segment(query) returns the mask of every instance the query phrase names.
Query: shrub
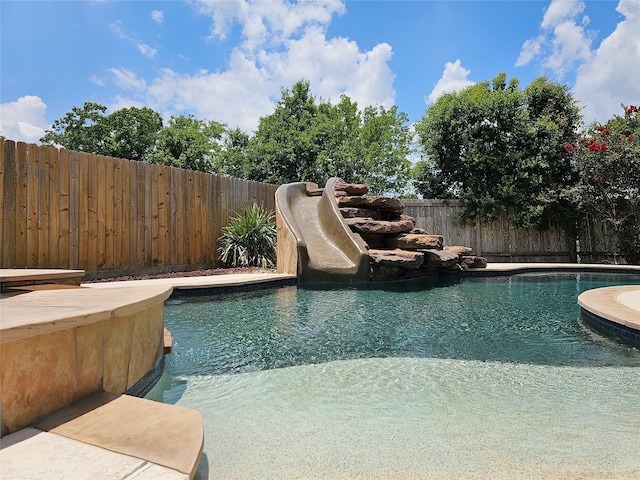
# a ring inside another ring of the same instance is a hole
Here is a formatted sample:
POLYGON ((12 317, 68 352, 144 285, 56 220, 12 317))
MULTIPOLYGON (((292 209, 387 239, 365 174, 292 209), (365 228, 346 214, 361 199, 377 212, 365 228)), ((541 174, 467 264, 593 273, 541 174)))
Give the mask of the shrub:
POLYGON ((603 223, 615 238, 621 254, 629 264, 640 264, 640 107, 623 105, 624 115, 614 117, 604 125, 594 124, 583 138, 575 144, 565 142, 564 147, 566 154, 572 156, 579 178, 577 185, 571 192, 574 202, 580 210, 593 216, 603 223))
POLYGON ((276 254, 275 250, 276 240, 276 227, 273 212, 264 209, 255 203, 244 206, 238 215, 232 218, 228 226, 224 227, 220 238, 218 251, 223 264, 228 267, 252 266, 266 268, 275 266, 276 254))

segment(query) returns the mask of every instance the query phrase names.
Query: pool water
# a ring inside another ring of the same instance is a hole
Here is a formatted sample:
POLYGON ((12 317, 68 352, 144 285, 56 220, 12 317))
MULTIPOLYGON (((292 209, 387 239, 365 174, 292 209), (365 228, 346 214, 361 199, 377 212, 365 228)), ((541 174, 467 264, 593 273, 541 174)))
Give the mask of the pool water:
POLYGON ((164 320, 174 338, 173 353, 167 357, 167 374, 155 393, 168 402, 199 409, 205 420, 205 455, 198 478, 640 478, 640 351, 592 332, 581 323, 577 297, 584 290, 610 285, 639 284, 637 276, 590 274, 526 275, 503 277, 451 279, 442 287, 432 279, 364 288, 320 289, 289 287, 168 300, 164 320))

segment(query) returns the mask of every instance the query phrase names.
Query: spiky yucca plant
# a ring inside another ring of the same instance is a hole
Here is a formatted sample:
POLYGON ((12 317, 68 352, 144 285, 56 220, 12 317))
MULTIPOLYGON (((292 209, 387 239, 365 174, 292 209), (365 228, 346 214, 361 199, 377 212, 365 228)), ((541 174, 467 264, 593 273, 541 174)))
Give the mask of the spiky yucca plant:
POLYGON ((252 266, 266 268, 275 266, 276 253, 275 248, 277 235, 274 217, 274 213, 263 208, 255 203, 243 207, 239 214, 232 218, 228 226, 224 227, 220 238, 218 251, 223 264, 228 267, 252 266))

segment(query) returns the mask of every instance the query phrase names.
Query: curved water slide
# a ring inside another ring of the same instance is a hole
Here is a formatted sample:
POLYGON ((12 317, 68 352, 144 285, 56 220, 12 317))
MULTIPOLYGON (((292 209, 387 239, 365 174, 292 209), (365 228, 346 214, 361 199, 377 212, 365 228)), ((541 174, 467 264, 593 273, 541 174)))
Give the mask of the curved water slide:
POLYGON ((282 185, 277 190, 275 196, 278 237, 278 270, 297 275, 301 282, 366 282, 369 269, 369 255, 365 244, 350 229, 344 222, 336 201, 334 185, 342 180, 338 178, 330 178, 324 189, 319 189, 315 183, 301 182, 282 185))

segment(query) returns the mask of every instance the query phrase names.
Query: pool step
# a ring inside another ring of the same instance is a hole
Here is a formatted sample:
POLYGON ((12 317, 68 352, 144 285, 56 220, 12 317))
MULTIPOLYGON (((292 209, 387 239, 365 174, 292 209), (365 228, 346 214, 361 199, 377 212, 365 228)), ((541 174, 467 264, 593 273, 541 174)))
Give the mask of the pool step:
POLYGON ((179 406, 165 404, 126 395, 118 395, 106 392, 91 397, 74 407, 68 408, 34 423, 33 428, 24 429, 2 439, 2 479, 32 478, 36 479, 73 478, 156 479, 190 479, 194 477, 202 454, 204 436, 202 418, 199 412, 179 406))

